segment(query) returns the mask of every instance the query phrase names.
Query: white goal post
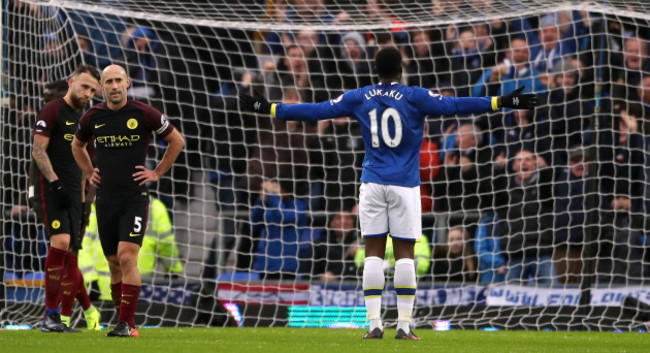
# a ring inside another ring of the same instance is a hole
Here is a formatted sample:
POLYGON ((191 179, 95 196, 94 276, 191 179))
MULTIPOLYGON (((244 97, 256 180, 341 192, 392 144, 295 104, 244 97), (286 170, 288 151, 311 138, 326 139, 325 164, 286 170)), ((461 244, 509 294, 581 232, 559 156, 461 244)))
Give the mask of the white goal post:
MULTIPOLYGON (((151 262, 146 267, 136 322, 156 326, 283 325, 295 327, 359 327, 367 325, 361 285, 363 242, 355 213, 364 148, 358 123, 350 116, 317 123, 288 123, 240 112, 237 93, 263 95, 276 102, 318 102, 335 98, 347 90, 376 82, 372 55, 384 45, 396 45, 404 56, 403 84, 421 86, 443 95, 466 96, 502 95, 522 84, 542 102, 533 113, 506 111, 478 116, 428 117, 421 160, 424 241, 415 247, 419 282, 413 325, 426 328, 445 327, 447 320, 453 328, 638 330, 650 319, 650 223, 646 220, 650 204, 650 42, 649 3, 642 1, 541 1, 247 0, 233 1, 91 0, 69 1, 3 0, 0 88, 1 199, 0 266, 0 324, 38 324, 43 314, 43 273, 47 237, 26 202, 34 117, 55 90, 51 82, 68 79, 77 65, 84 63, 103 68, 112 62, 124 66, 132 80, 129 95, 157 107, 186 138, 186 148, 168 174, 149 189, 169 210, 173 237, 152 235, 151 262), (273 205, 258 201, 263 190, 284 189, 285 197, 273 205)), ((89 266, 84 273, 92 281, 87 285, 104 314, 104 325, 114 319, 111 301, 101 301, 100 271, 89 266)), ((388 278, 383 304, 389 326, 396 314, 390 253, 384 261, 388 278)), ((147 163, 155 164, 165 151, 164 141, 152 139, 147 163)), ((395 118, 389 112, 371 118, 375 124, 395 126, 395 118)), ((401 136, 381 135, 375 143, 399 144, 401 136)), ((74 320, 83 321, 77 309, 74 320)))

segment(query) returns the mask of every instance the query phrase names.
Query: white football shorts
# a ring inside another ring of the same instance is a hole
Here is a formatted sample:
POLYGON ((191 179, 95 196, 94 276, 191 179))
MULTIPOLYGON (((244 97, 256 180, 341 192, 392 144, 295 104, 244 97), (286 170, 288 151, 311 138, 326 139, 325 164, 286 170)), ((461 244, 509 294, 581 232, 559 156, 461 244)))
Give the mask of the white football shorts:
POLYGON ((359 216, 361 232, 364 237, 376 237, 389 235, 395 239, 418 241, 422 236, 420 187, 404 187, 392 185, 386 185, 371 183, 363 183, 360 187, 359 206, 359 216))

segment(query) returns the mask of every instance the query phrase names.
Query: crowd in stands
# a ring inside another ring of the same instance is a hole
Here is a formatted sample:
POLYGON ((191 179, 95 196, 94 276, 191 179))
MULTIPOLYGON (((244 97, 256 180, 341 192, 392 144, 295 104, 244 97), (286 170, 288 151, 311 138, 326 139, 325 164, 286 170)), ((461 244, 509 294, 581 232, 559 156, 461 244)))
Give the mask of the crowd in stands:
MULTIPOLYGON (((19 30, 34 34, 9 50, 9 99, 3 129, 20 139, 42 103, 39 99, 46 84, 70 74, 68 63, 84 61, 102 68, 110 62, 125 65, 131 78, 130 94, 159 108, 188 138, 188 150, 172 173, 173 181, 161 182, 157 191, 176 197, 166 201, 168 207, 188 193, 190 169, 199 168, 233 176, 230 185, 234 206, 249 212, 249 219, 238 220, 230 231, 238 246, 232 253, 238 271, 254 271, 269 279, 311 278, 326 281, 358 278, 362 239, 356 228, 356 202, 364 148, 358 122, 347 116, 314 124, 265 119, 239 113, 234 102, 237 92, 256 94, 287 103, 318 102, 338 97, 343 92, 376 82, 371 61, 376 50, 391 44, 401 50, 404 60, 404 84, 421 86, 444 95, 463 96, 501 95, 521 86, 540 97, 541 106, 533 112, 508 110, 484 116, 429 117, 421 153, 422 201, 426 246, 416 246, 417 274, 430 280, 481 283, 533 283, 541 285, 580 283, 581 256, 597 256, 596 272, 599 283, 641 283, 650 279, 650 253, 646 239, 650 224, 643 218, 650 210, 650 90, 649 29, 627 20, 575 11, 553 12, 543 15, 410 28, 389 10, 391 1, 368 0, 366 16, 376 22, 393 26, 388 30, 356 31, 276 30, 263 33, 179 25, 172 29, 142 20, 132 21, 104 14, 96 25, 107 31, 87 31, 94 17, 82 11, 65 14, 78 35, 74 41, 63 32, 39 36, 24 26, 19 30), (599 232, 596 254, 585 254, 582 245, 588 231, 586 198, 589 193, 597 193, 599 232), (34 73, 25 62, 34 41, 41 41, 43 70, 34 73), (587 182, 598 171, 595 191, 587 182)), ((329 11, 323 0, 268 1, 268 16, 288 25, 331 25, 351 23, 350 13, 329 11)), ((12 166, 2 181, 18 190, 26 189, 20 178, 28 154, 11 144, 2 148, 12 166)), ((23 20, 40 10, 11 0, 6 14, 23 20)), ((5 195, 5 205, 13 205, 14 220, 22 212, 19 195, 5 195)), ((431 9, 452 16, 458 8, 443 1, 431 9)), ((390 253, 386 253, 386 270, 391 268, 390 253)), ((15 227, 19 222, 7 222, 4 227, 15 227)))

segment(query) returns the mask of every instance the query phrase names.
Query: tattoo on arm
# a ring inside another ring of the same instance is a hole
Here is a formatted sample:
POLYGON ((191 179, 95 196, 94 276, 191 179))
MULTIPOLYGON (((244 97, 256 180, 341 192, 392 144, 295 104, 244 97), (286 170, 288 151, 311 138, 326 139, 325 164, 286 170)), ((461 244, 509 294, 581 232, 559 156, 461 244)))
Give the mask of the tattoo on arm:
POLYGON ((44 142, 40 140, 35 138, 34 144, 33 151, 32 155, 39 169, 45 178, 50 182, 58 178, 53 169, 51 162, 47 153, 47 146, 44 142))

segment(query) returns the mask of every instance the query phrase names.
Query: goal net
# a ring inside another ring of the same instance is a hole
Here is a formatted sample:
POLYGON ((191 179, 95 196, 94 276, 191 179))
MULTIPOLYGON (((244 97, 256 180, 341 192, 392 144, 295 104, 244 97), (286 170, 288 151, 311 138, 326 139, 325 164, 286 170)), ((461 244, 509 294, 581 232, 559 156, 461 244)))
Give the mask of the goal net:
MULTIPOLYGON (((45 253, 49 245, 46 234, 27 205, 27 182, 34 118, 46 101, 67 89, 65 83, 78 64, 121 64, 131 77, 129 96, 157 107, 184 135, 187 146, 168 174, 151 187, 153 213, 138 264, 144 279, 136 320, 141 325, 166 326, 274 325, 298 327, 366 327, 361 277, 364 252, 356 215, 364 148, 359 125, 351 116, 314 123, 293 123, 242 113, 237 104, 238 93, 266 96, 271 101, 293 103, 331 100, 348 90, 376 83, 372 56, 384 46, 395 45, 405 58, 402 82, 452 96, 496 96, 523 86, 539 96, 540 106, 533 112, 507 110, 485 115, 428 117, 421 155, 423 241, 415 246, 418 283, 413 326, 426 328, 639 330, 650 320, 650 256, 647 240, 650 187, 650 156, 646 150, 650 116, 649 3, 642 1, 399 1, 291 0, 223 1, 4 0, 2 22, 1 165, 0 325, 21 324, 38 325, 43 313, 45 253)), ((103 311, 103 325, 115 323, 107 275, 93 230, 89 228, 79 260, 92 298, 103 311)), ((389 241, 385 262, 387 280, 382 303, 387 326, 396 321, 396 296, 392 283, 392 246, 389 241)), ((165 142, 153 138, 147 164, 154 167, 166 149, 165 142)), ((80 325, 84 321, 78 308, 72 320, 80 325)))

